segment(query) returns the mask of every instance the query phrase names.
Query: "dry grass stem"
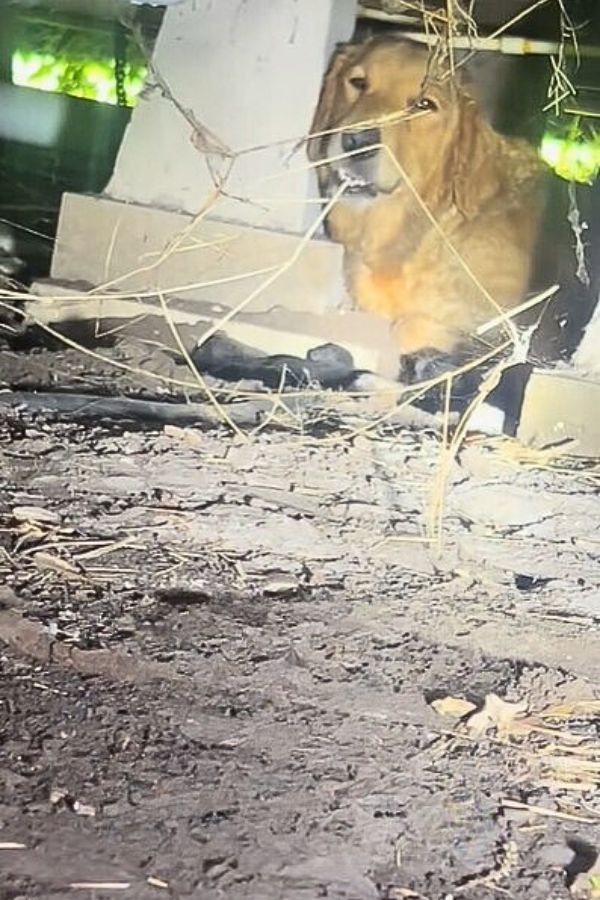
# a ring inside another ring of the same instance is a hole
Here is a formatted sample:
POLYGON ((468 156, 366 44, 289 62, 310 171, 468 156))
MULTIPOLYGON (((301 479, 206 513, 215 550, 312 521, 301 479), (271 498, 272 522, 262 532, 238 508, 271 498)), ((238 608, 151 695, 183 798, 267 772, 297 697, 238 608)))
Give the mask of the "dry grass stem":
POLYGON ((158 295, 164 317, 174 338, 175 342, 189 369, 201 390, 215 409, 221 419, 239 438, 246 439, 244 434, 239 427, 231 418, 210 389, 202 375, 194 364, 190 355, 173 320, 172 315, 166 303, 163 293, 159 291, 158 295))
POLYGON ((586 824, 598 824, 598 819, 587 816, 583 816, 551 809, 545 807, 532 804, 528 804, 506 798, 501 801, 502 806, 507 809, 521 810, 530 812, 535 815, 547 818, 552 818, 564 821, 575 822, 586 824))

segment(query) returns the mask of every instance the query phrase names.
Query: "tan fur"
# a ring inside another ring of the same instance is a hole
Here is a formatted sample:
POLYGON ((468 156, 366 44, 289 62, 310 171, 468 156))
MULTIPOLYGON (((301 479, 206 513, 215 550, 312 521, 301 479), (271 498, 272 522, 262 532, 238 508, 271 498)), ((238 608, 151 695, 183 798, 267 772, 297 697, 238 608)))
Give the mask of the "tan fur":
MULTIPOLYGON (((458 79, 436 79, 428 71, 428 51, 418 46, 394 40, 381 40, 339 49, 326 76, 311 132, 308 154, 313 161, 326 159, 339 145, 339 139, 317 134, 328 129, 359 130, 358 123, 411 109, 415 98, 426 97, 435 101, 437 110, 380 125, 382 144, 390 151, 380 150, 372 163, 377 195, 371 198, 342 198, 327 217, 331 236, 345 245, 347 281, 358 306, 391 319, 401 353, 412 353, 427 347, 451 352, 483 322, 496 316, 498 311, 474 281, 478 280, 500 308, 510 308, 521 302, 527 289, 531 258, 539 221, 541 165, 534 150, 523 141, 499 136, 489 125, 475 99, 458 79), (440 235, 405 182, 405 174, 444 234, 440 235), (368 87, 357 91, 348 79, 366 78, 368 87), (444 240, 444 236, 476 278, 471 277, 444 240)), ((353 167, 353 158, 319 166, 319 182, 324 193, 331 187, 336 166, 353 167)))

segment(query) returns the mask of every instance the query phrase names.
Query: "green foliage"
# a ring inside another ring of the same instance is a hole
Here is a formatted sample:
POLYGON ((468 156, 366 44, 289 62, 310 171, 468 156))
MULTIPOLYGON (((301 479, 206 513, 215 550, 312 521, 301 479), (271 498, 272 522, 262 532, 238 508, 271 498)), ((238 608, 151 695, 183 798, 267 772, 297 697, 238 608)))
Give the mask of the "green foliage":
MULTIPOLYGON (((20 85, 115 104, 117 100, 117 88, 115 76, 114 35, 110 30, 97 30, 33 23, 22 24, 17 36, 16 47, 12 57, 13 83, 20 85)), ((145 62, 137 46, 130 41, 127 45, 124 73, 124 86, 128 105, 133 105, 143 86, 146 72, 145 62)))
POLYGON ((588 124, 584 127, 580 119, 569 116, 565 123, 556 123, 544 136, 541 147, 541 156, 559 176, 567 180, 591 184, 600 172, 600 136, 594 128, 588 124))
MULTIPOLYGON (((115 34, 113 30, 22 20, 18 26, 12 62, 13 83, 20 85, 113 104, 117 104, 117 87, 115 75, 115 34)), ((540 148, 541 157, 563 178, 590 184, 600 173, 600 137, 589 125, 584 129, 580 121, 569 116, 561 122, 555 122, 545 135, 540 148)), ((146 65, 140 48, 130 39, 125 46, 124 87, 128 105, 133 105, 144 85, 146 73, 146 65)))

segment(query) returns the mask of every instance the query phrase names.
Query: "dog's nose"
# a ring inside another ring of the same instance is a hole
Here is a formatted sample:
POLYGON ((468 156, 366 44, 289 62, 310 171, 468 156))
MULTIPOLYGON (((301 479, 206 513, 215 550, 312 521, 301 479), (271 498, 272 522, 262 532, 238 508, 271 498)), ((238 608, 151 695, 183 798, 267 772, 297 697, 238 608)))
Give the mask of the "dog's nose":
POLYGON ((365 150, 381 142, 380 129, 374 128, 372 129, 343 132, 341 138, 342 148, 344 152, 351 152, 361 150, 365 150))

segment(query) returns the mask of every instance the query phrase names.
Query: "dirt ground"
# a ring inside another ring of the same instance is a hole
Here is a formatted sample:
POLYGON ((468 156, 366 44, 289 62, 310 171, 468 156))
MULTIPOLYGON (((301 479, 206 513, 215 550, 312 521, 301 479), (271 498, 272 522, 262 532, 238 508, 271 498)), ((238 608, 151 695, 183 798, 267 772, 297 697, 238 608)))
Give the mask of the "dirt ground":
MULTIPOLYGON (((600 574, 598 526, 598 469, 588 462, 517 453, 516 444, 471 438, 446 473, 438 541, 427 541, 441 463, 440 436, 387 425, 259 431, 247 443, 223 429, 136 428, 105 422, 59 422, 10 404, 1 407, 0 656, 2 671, 0 771, 0 898, 220 898, 263 900, 441 898, 541 900, 592 896, 600 837, 600 574)), ((67 354, 20 356, 33 386, 74 367, 67 354)), ((0 380, 14 384, 19 361, 8 354, 0 380)))

